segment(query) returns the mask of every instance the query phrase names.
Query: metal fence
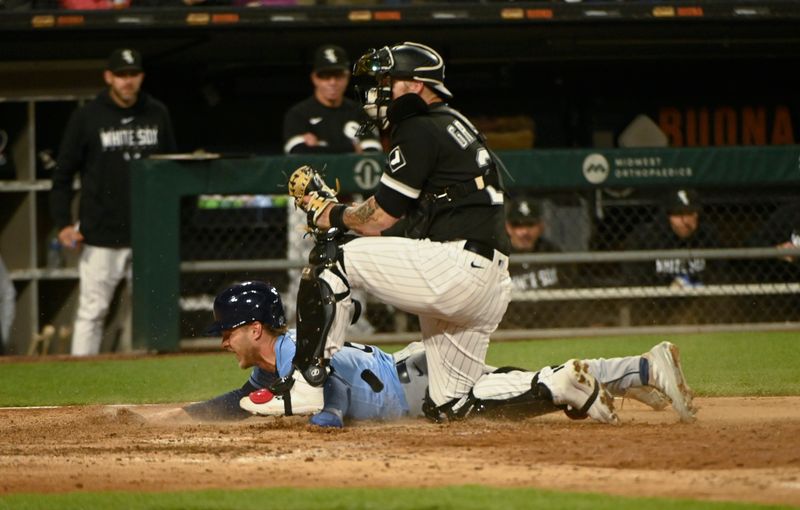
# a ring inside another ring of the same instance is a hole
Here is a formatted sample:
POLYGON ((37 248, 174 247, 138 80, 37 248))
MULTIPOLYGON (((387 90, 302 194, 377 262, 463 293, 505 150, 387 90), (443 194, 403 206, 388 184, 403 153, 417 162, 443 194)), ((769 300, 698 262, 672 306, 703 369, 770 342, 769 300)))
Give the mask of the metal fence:
MULTIPOLYGON (((770 327, 800 324, 800 213, 800 190, 784 188, 753 190, 700 189, 702 204, 698 222, 709 239, 688 241, 665 250, 657 240, 643 249, 630 244, 637 231, 663 236, 668 222, 662 203, 665 190, 607 190, 545 193, 514 189, 511 196, 523 196, 539 204, 545 237, 556 249, 549 253, 514 253, 510 262, 515 288, 508 311, 495 337, 527 337, 610 332, 622 329, 725 328, 737 324, 770 327)), ((180 230, 181 253, 181 337, 199 338, 209 321, 213 296, 230 283, 247 279, 270 280, 292 301, 288 270, 304 264, 299 258, 287 258, 292 240, 303 233, 287 231, 287 199, 281 196, 195 196, 182 199, 180 230)), ((416 318, 366 297, 366 316, 352 336, 371 341, 407 339, 407 333, 419 330, 416 318)))

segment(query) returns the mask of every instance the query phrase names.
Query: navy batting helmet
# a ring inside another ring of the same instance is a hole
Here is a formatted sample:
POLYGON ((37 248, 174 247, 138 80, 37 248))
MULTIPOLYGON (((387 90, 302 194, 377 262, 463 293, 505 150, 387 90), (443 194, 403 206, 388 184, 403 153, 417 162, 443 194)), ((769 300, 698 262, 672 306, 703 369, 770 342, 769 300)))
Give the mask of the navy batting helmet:
POLYGON ((286 321, 279 293, 273 286, 267 283, 258 281, 249 281, 234 285, 226 289, 215 298, 214 305, 214 312, 215 322, 206 330, 206 334, 211 335, 220 334, 223 330, 232 329, 256 321, 261 322, 275 330, 286 326, 286 321))
POLYGON ((448 99, 454 97, 444 84, 445 72, 444 61, 438 52, 428 46, 413 42, 404 42, 376 50, 371 50, 360 58, 354 67, 354 74, 378 77, 382 75, 387 75, 398 78, 420 81, 431 87, 440 95, 448 99))

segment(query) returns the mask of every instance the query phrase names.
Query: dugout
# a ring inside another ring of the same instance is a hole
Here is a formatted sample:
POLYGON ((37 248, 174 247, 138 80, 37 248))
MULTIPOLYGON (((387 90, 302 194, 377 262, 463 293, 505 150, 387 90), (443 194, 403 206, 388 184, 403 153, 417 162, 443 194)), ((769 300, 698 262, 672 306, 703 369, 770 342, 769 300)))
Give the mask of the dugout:
MULTIPOLYGON (((136 162, 134 166, 134 294, 134 343, 137 347, 168 351, 178 349, 181 336, 181 273, 216 273, 225 283, 302 266, 305 262, 284 257, 238 260, 181 261, 178 232, 181 228, 180 207, 182 197, 206 194, 268 193, 284 182, 283 172, 301 163, 328 163, 327 176, 341 181, 343 191, 368 193, 377 180, 364 181, 364 160, 374 165, 374 159, 355 156, 322 157, 262 157, 244 160, 202 159, 195 161, 148 160, 136 162)), ((715 191, 706 213, 714 217, 713 207, 728 212, 716 214, 720 226, 728 222, 727 231, 741 235, 742 222, 735 212, 759 210, 764 219, 795 196, 800 183, 797 163, 800 159, 800 148, 795 146, 766 148, 670 149, 548 150, 500 152, 514 179, 512 191, 531 188, 544 197, 566 192, 595 194, 603 190, 632 188, 657 194, 665 187, 687 186, 715 191), (744 188, 764 192, 755 200, 744 199, 737 190, 744 188)), ((513 300, 535 304, 556 302, 562 322, 551 328, 564 333, 605 327, 606 332, 619 332, 619 328, 662 326, 733 325, 743 323, 782 322, 791 327, 798 320, 796 298, 800 289, 800 272, 773 282, 762 273, 730 272, 737 277, 693 288, 621 285, 612 273, 594 268, 595 277, 560 288, 514 293, 513 300), (651 315, 632 318, 631 306, 644 302, 651 315), (673 307, 692 308, 694 315, 675 315, 673 307), (749 313, 767 308, 771 314, 749 313)), ((559 254, 512 256, 512 264, 523 261, 583 264, 587 268, 654 259, 664 253, 592 250, 559 254)), ((735 241, 709 250, 682 250, 668 255, 680 258, 696 257, 743 260, 772 260, 782 253, 771 247, 751 248, 735 241)), ((534 306, 525 313, 533 319, 529 324, 512 328, 504 334, 531 336, 531 330, 542 329, 541 307, 534 306)), ((393 316, 390 333, 404 334, 414 328, 400 327, 393 316)), ((623 200, 594 206, 613 209, 628 206, 623 200)), ((657 201, 640 199, 636 206, 653 209, 657 201)), ((206 300, 212 299, 216 289, 209 289, 206 300)), ((207 321, 209 301, 201 319, 207 321)), ((399 336, 385 335, 398 342, 399 336)), ((800 255, 800 247, 790 253, 800 255)))

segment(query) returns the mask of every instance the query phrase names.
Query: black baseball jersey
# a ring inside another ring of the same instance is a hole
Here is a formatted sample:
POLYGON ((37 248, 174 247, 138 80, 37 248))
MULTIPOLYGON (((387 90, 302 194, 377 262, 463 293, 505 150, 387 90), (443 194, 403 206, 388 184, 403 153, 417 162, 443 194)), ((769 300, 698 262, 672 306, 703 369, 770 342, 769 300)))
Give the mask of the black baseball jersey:
POLYGON ((125 247, 130 245, 130 162, 157 153, 175 152, 176 146, 169 114, 164 104, 142 92, 136 102, 131 108, 123 108, 114 103, 107 90, 73 113, 68 124, 58 152, 57 166, 54 171, 51 197, 51 212, 58 230, 72 223, 70 209, 74 174, 81 172, 80 229, 88 245, 109 247, 125 247))
MULTIPOLYGON (((425 194, 440 194, 450 187, 471 181, 488 173, 495 163, 484 144, 467 120, 440 102, 426 107, 416 95, 410 94, 406 101, 418 101, 423 105, 412 108, 413 112, 392 125, 391 149, 387 158, 387 165, 375 195, 376 201, 386 212, 395 217, 412 216, 425 194)), ((503 192, 490 185, 483 189, 452 200, 439 200, 426 237, 433 241, 442 242, 462 239, 479 241, 508 255, 511 250, 504 222, 503 192)))
MULTIPOLYGON (((523 263, 511 265, 509 269, 514 290, 523 291, 561 286, 566 282, 559 278, 559 274, 563 271, 563 267, 556 264, 545 264, 523 263)), ((516 250, 512 248, 512 253, 557 253, 561 252, 558 246, 544 238, 539 238, 536 243, 533 250, 516 250)))
MULTIPOLYGON (((509 269, 513 290, 522 292, 540 289, 550 289, 562 287, 574 284, 576 269, 571 265, 522 263, 510 265, 509 269)), ((560 302, 550 302, 546 301, 538 302, 520 300, 510 302, 501 324, 505 328, 515 329, 520 328, 538 328, 559 327, 561 323, 563 308, 560 302)), ((562 251, 558 246, 544 238, 539 238, 533 250, 517 250, 512 247, 512 253, 558 253, 562 251)))
POLYGON ((376 133, 371 133, 357 138, 356 134, 360 125, 365 119, 365 114, 360 105, 348 98, 344 98, 342 105, 338 107, 328 107, 319 102, 316 97, 312 96, 294 105, 288 110, 284 118, 283 130, 284 142, 284 152, 297 154, 348 153, 354 152, 354 142, 360 142, 363 149, 379 151, 383 148, 376 133), (311 132, 319 139, 319 146, 309 146, 304 143, 303 134, 311 132))
MULTIPOLYGON (((721 266, 722 262, 697 257, 688 259, 670 258, 661 258, 643 263, 631 263, 622 265, 628 284, 657 285, 670 285, 677 277, 686 278, 688 284, 711 283, 722 276, 721 266)), ((667 218, 664 216, 653 222, 639 225, 624 242, 625 250, 664 250, 721 248, 716 229, 701 218, 694 234, 685 239, 681 239, 672 231, 667 218)))

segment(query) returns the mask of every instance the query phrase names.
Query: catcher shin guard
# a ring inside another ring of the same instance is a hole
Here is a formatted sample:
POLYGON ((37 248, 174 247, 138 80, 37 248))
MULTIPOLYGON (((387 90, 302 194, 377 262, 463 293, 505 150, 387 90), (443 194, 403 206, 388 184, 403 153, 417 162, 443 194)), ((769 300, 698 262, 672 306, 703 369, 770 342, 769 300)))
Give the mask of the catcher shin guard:
POLYGON ((614 410, 613 399, 606 390, 591 374, 586 363, 573 359, 561 365, 553 367, 546 367, 538 372, 534 381, 552 395, 552 402, 564 410, 568 417, 575 419, 582 419, 588 416, 598 421, 605 423, 618 424, 619 420, 614 410))
POLYGON ((298 293, 297 310, 297 348, 293 363, 310 385, 317 386, 324 384, 327 377, 327 366, 330 359, 344 344, 346 327, 350 324, 356 308, 351 298, 348 284, 339 270, 334 271, 319 267, 307 266, 303 272, 298 293))
POLYGON ((475 399, 472 412, 474 416, 509 419, 521 419, 539 416, 551 413, 560 409, 553 402, 550 392, 540 385, 536 376, 529 371, 511 367, 501 367, 491 373, 485 375, 478 380, 473 388, 471 394, 475 399))
POLYGON ((424 415, 435 422, 450 421, 474 417, 509 419, 521 419, 539 416, 562 409, 555 405, 548 389, 538 383, 537 375, 527 370, 511 367, 501 367, 490 373, 485 374, 477 381, 468 395, 437 407, 427 395, 423 407, 424 415))
POLYGON ((333 322, 335 313, 335 300, 332 290, 328 284, 317 277, 315 268, 308 266, 303 271, 297 297, 297 332, 296 351, 293 361, 294 366, 299 370, 308 383, 314 386, 321 386, 327 377, 326 367, 327 363, 323 356, 325 340, 333 322))

